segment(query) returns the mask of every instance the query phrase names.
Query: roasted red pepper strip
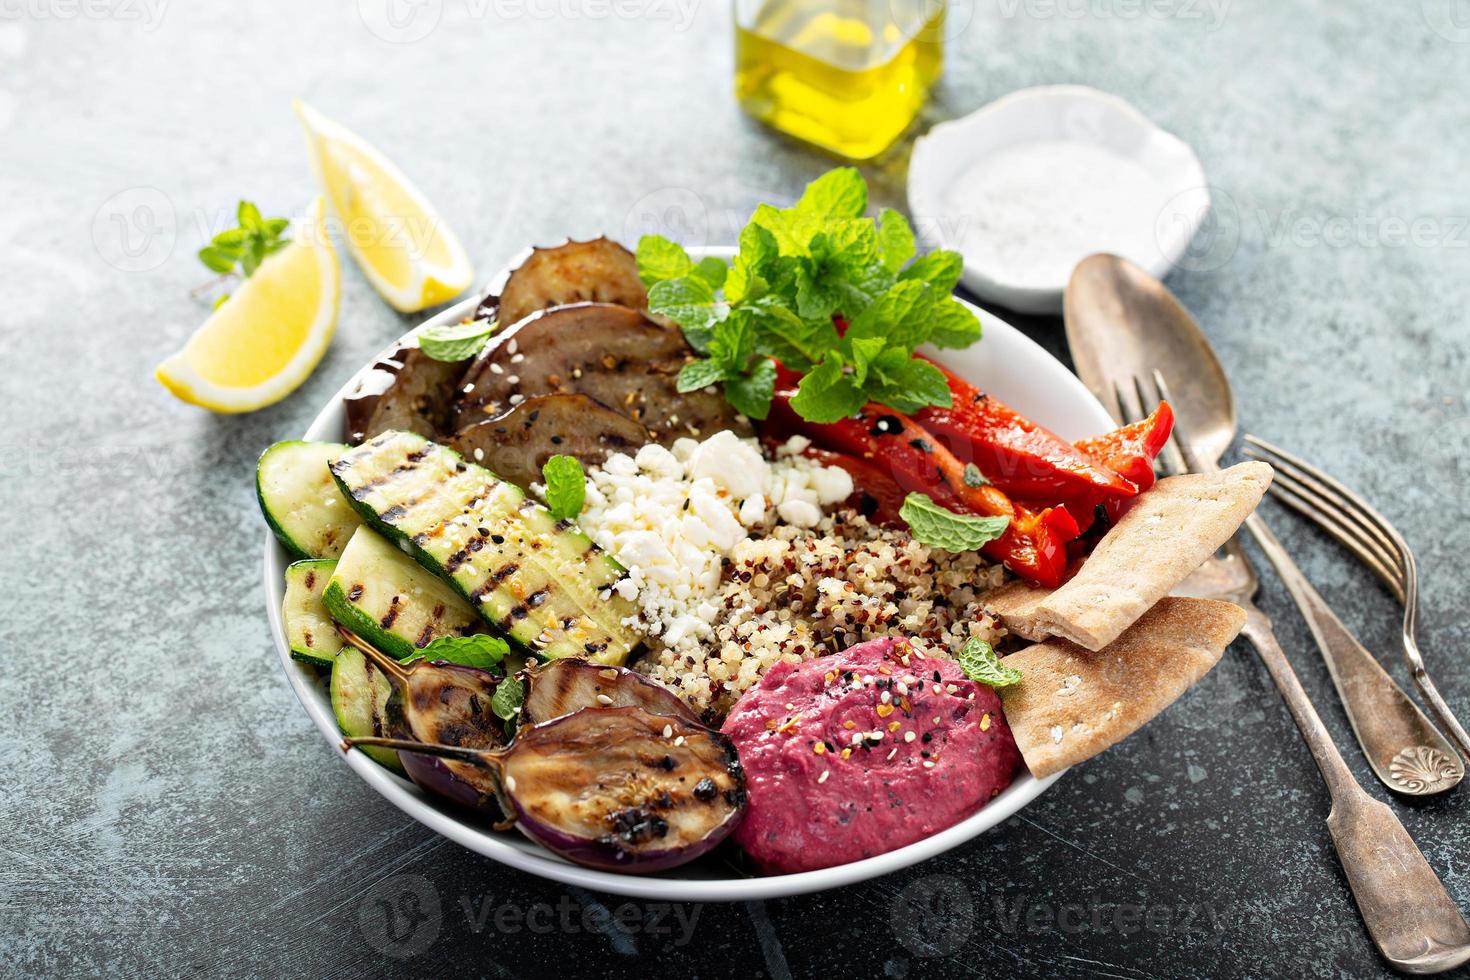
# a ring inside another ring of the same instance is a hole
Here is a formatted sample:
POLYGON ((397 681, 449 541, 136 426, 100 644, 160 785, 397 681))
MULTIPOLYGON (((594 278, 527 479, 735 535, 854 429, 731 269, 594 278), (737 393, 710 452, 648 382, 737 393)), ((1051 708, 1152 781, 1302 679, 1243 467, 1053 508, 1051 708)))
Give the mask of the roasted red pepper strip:
POLYGON ((1161 402, 1152 415, 1138 422, 1124 426, 1098 437, 1078 441, 1075 445, 1078 450, 1128 479, 1142 492, 1154 483, 1153 463, 1171 435, 1175 415, 1167 402, 1161 402))
POLYGON ((952 407, 928 406, 914 415, 914 419, 936 436, 960 459, 974 462, 984 476, 1009 497, 1028 500, 1061 501, 1096 496, 1132 497, 1138 492, 1132 483, 1103 464, 1107 458, 1088 454, 938 365, 946 373, 952 397, 952 407))
POLYGON ((772 434, 803 434, 822 447, 845 453, 881 469, 905 492, 925 493, 942 506, 959 513, 1010 517, 1010 523, 1003 536, 985 545, 981 550, 1025 579, 1050 588, 1061 583, 1067 564, 1066 541, 1078 533, 1077 524, 1064 509, 1052 508, 1037 513, 1016 504, 994 485, 969 486, 964 479, 964 464, 912 419, 875 404, 867 405, 857 417, 829 424, 812 423, 802 418, 789 406, 794 387, 780 382, 766 424, 772 434))

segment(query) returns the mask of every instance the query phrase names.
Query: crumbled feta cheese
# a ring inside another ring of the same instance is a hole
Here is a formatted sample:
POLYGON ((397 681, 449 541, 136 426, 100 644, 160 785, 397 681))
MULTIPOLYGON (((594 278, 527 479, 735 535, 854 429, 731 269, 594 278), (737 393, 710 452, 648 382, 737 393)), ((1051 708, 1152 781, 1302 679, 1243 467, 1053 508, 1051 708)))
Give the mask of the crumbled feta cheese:
POLYGON ((763 526, 779 522, 801 528, 816 527, 823 519, 822 503, 847 498, 852 482, 844 470, 826 467, 799 452, 806 446, 795 438, 782 447, 773 463, 764 459, 758 442, 724 430, 703 441, 681 437, 668 448, 650 443, 633 454, 613 454, 600 466, 588 469, 586 503, 578 522, 591 538, 630 570, 613 588, 619 596, 637 603, 640 612, 628 624, 659 640, 665 648, 692 650, 713 640, 714 624, 723 618, 722 605, 711 600, 721 586, 724 560, 763 526))

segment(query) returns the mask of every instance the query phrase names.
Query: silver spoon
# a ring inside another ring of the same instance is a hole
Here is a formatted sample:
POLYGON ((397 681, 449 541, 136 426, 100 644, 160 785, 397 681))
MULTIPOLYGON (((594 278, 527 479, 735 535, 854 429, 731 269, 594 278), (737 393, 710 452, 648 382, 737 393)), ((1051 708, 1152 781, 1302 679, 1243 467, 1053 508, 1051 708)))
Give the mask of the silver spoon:
MULTIPOLYGON (((1384 958, 1397 969, 1413 973, 1438 973, 1470 961, 1470 926, 1393 811, 1364 791, 1350 772, 1262 616, 1264 634, 1249 636, 1313 754, 1332 802, 1327 824, 1367 931, 1384 958)), ((1116 392, 1134 390, 1135 378, 1165 376, 1171 381, 1171 400, 1184 431, 1190 434, 1191 463, 1202 469, 1213 468, 1234 437, 1235 419, 1232 396, 1219 362, 1194 320, 1161 283, 1130 263, 1113 256, 1095 255, 1078 264, 1064 298, 1067 334, 1078 373, 1100 399, 1122 417, 1116 392)), ((1278 570, 1293 564, 1258 516, 1247 524, 1278 570)))

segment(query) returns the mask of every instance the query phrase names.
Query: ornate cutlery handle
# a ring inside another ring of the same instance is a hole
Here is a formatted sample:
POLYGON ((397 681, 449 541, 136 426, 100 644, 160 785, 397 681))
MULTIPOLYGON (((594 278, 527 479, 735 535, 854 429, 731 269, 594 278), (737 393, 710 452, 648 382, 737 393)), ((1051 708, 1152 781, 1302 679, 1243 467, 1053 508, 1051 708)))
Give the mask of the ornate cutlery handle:
POLYGON ((1436 973, 1470 961, 1470 927, 1402 824, 1387 806, 1364 792, 1351 774, 1276 639, 1269 619, 1252 605, 1246 603, 1247 621, 1242 634, 1252 643, 1279 690, 1323 776, 1333 804, 1327 824, 1367 931, 1382 954, 1395 968, 1412 973, 1436 973))
POLYGON ((1353 635, 1305 577, 1259 515, 1251 515, 1245 525, 1277 571, 1305 617, 1327 665, 1354 732, 1375 775, 1393 791, 1410 795, 1432 795, 1452 789, 1464 777, 1464 769, 1455 751, 1412 700, 1353 635))

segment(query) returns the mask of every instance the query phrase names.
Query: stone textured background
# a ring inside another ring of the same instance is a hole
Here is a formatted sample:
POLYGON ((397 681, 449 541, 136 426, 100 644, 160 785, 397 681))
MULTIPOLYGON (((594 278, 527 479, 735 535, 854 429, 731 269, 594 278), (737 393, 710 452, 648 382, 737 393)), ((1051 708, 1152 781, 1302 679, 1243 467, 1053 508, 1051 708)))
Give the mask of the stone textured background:
MULTIPOLYGON (((288 100, 298 94, 375 140, 444 208, 485 276, 526 243, 658 227, 692 241, 728 242, 756 201, 788 198, 829 162, 746 121, 732 104, 730 5, 712 0, 641 0, 611 9, 576 0, 393 0, 409 18, 390 24, 382 0, 212 2, 20 0, 0 4, 0 297, 8 370, 1 374, 4 634, 0 894, 0 963, 12 974, 458 975, 881 976, 1369 975, 1380 970, 1332 856, 1321 784, 1264 672, 1242 648, 1147 730, 1071 775, 1009 824, 946 856, 857 888, 767 903, 677 908, 688 930, 654 906, 560 887, 473 856, 404 818, 337 762, 284 684, 263 613, 252 464, 264 445, 301 433, 323 399, 414 319, 394 316, 347 261, 339 333, 317 374, 285 403, 244 418, 213 417, 172 401, 149 375, 206 313, 188 294, 205 276, 192 254, 239 196, 291 214, 315 192, 288 100), (399 908, 413 929, 396 942, 381 914, 399 908)), ((1470 259, 1467 188, 1470 9, 1463 0, 1368 2, 962 0, 933 119, 964 113, 1022 85, 1080 81, 1119 93, 1196 147, 1216 189, 1221 228, 1169 282, 1209 330, 1237 387, 1243 427, 1310 454, 1380 504, 1416 545, 1426 581, 1422 641, 1450 701, 1470 714, 1465 587, 1470 259)), ((1269 518, 1340 613, 1401 677, 1393 601, 1330 543, 1269 504, 1269 518)), ((1462 907, 1470 907, 1465 790, 1443 800, 1394 805, 1462 907)), ((1301 621, 1269 580, 1263 603, 1355 771, 1371 783, 1301 621)), ((883 203, 902 204, 903 147, 868 171, 883 203)), ((1018 324, 1060 354, 1060 323, 1027 317, 1018 324)))

